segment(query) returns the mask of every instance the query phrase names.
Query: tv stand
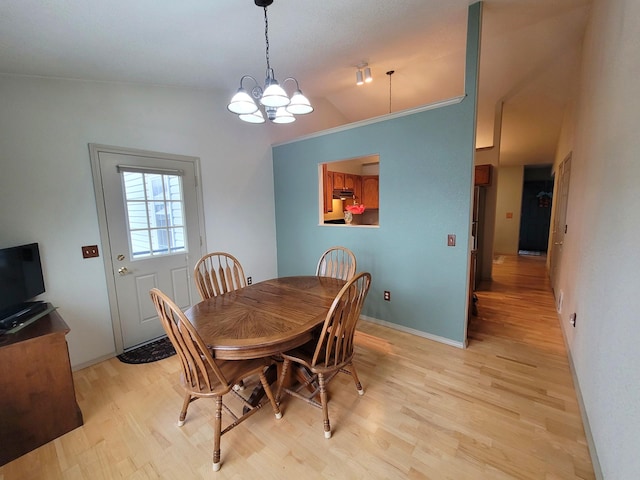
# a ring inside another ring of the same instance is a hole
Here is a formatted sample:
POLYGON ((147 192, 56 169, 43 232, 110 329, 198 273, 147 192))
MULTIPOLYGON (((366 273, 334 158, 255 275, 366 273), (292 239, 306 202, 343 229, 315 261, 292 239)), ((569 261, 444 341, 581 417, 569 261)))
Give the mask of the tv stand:
POLYGON ((59 314, 54 310, 43 316, 37 321, 14 333, 6 333, 0 337, 0 441, 0 465, 3 465, 36 448, 82 425, 83 421, 82 414, 76 400, 66 338, 69 328, 59 314))

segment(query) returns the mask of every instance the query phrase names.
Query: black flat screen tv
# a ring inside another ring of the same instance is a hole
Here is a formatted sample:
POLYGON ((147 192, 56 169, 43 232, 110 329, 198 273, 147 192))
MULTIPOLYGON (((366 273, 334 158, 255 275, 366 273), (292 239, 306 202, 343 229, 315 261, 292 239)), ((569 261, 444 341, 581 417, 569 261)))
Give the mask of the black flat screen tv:
POLYGON ((45 292, 45 288, 38 246, 37 242, 8 248, 0 249, 0 321, 17 313, 29 308, 34 303, 41 302, 29 302, 35 297, 45 292))

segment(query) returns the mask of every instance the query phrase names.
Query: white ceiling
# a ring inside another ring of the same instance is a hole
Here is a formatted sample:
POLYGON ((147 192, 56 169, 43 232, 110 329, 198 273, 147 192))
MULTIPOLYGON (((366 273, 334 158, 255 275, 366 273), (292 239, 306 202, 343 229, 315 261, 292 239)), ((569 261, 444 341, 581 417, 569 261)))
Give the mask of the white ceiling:
MULTIPOLYGON (((249 0, 1 0, 0 5, 0 73, 216 89, 233 94, 242 75, 249 74, 261 80, 265 71, 264 11, 249 0)), ((343 124, 390 113, 414 107, 463 94, 464 90, 464 56, 468 0, 276 0, 268 9, 271 65, 279 79, 295 75, 304 93, 317 105, 333 105, 344 118, 343 124), (355 84, 355 65, 366 60, 372 69, 374 82, 357 88, 355 84), (387 70, 393 70, 391 98, 387 70)), ((485 0, 480 75, 477 147, 492 146, 494 107, 499 100, 505 100, 500 161, 505 164, 552 163, 566 101, 579 66, 580 51, 591 0, 485 0)))

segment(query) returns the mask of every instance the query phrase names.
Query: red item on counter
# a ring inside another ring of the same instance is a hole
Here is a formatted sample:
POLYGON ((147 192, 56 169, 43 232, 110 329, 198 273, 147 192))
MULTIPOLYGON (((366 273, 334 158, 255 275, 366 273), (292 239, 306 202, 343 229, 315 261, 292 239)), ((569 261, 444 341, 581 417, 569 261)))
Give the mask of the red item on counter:
POLYGON ((347 211, 351 212, 353 214, 361 214, 365 211, 365 206, 362 204, 359 204, 355 205, 348 205, 345 207, 347 211))

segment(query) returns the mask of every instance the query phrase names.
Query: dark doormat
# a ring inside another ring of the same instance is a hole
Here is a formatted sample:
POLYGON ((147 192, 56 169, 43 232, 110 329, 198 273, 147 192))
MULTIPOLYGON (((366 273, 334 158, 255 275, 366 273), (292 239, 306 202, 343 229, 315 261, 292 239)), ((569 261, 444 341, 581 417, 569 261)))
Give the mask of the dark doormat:
POLYGON ((545 252, 539 251, 519 250, 518 253, 518 255, 541 256, 544 255, 545 252))
POLYGON ((138 364, 149 363, 167 358, 175 354, 176 352, 167 336, 162 338, 125 352, 117 357, 121 362, 131 364, 138 364))

